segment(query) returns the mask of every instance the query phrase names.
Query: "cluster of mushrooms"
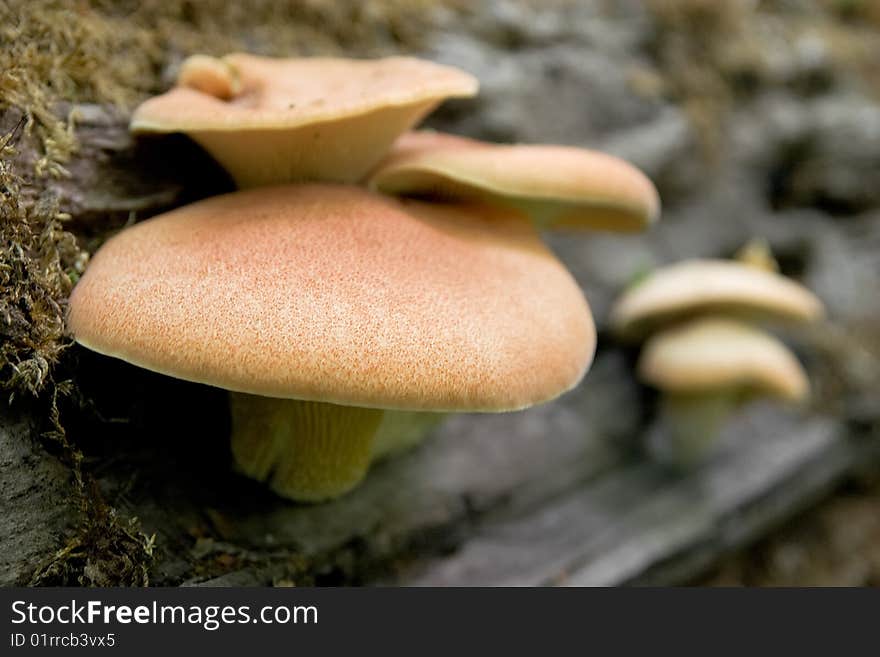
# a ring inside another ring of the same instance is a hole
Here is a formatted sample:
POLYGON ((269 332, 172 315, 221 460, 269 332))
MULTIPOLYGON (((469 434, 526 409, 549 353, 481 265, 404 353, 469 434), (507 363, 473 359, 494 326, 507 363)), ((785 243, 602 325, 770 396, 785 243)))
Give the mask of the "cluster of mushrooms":
POLYGON ((462 71, 413 58, 358 60, 322 58, 276 59, 237 54, 217 58, 196 55, 183 62, 175 88, 140 105, 130 125, 136 135, 185 132, 227 169, 241 191, 200 201, 128 227, 106 242, 95 254, 69 300, 69 328, 80 345, 160 373, 230 390, 233 454, 239 469, 294 500, 315 501, 337 497, 360 483, 372 461, 414 442, 446 413, 515 411, 550 400, 578 384, 592 361, 596 338, 590 308, 568 271, 543 244, 537 231, 561 227, 637 232, 659 216, 659 196, 650 181, 634 167, 609 155, 560 146, 498 145, 411 129, 445 98, 474 96, 478 81, 462 71))
POLYGON ((780 340, 756 325, 765 321, 810 322, 820 319, 825 312, 821 301, 806 288, 778 273, 778 265, 763 242, 751 242, 732 260, 697 259, 682 262, 657 270, 627 290, 611 311, 612 330, 623 340, 638 341, 646 338, 637 366, 640 379, 661 391, 660 418, 649 444, 655 456, 673 466, 688 468, 705 459, 712 451, 718 432, 731 412, 748 400, 764 396, 794 403, 805 402, 811 387, 800 362, 780 340))

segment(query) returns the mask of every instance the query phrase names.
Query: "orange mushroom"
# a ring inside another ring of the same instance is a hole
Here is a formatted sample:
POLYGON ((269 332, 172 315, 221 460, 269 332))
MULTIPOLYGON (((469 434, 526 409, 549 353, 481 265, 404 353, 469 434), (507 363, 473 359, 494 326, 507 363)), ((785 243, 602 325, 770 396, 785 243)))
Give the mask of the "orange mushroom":
POLYGON ((338 496, 360 482, 372 458, 392 449, 432 422, 436 413, 462 411, 495 412, 516 410, 550 400, 576 385, 589 367, 596 343, 590 310, 576 282, 542 243, 529 219, 513 211, 477 205, 434 205, 390 199, 356 187, 309 184, 259 188, 208 199, 132 226, 108 241, 96 254, 70 297, 69 325, 77 341, 88 348, 175 377, 225 388, 232 392, 233 452, 241 470, 297 500, 320 500, 338 496))
POLYGON ((527 212, 541 228, 582 228, 626 232, 641 231, 658 218, 660 206, 659 197, 651 181, 636 168, 621 159, 600 152, 570 147, 545 145, 509 145, 493 144, 442 133, 420 131, 404 134, 394 145, 391 152, 369 178, 367 185, 383 193, 451 199, 479 200, 513 207, 527 212))
POLYGON ((218 59, 197 54, 183 63, 176 87, 141 104, 132 116, 131 129, 136 134, 183 132, 195 140, 226 168, 241 188, 293 181, 356 182, 375 166, 398 136, 412 127, 446 98, 472 96, 479 88, 476 79, 463 71, 414 58, 396 57, 374 60, 358 60, 327 58, 276 59, 244 54, 232 54, 218 59))

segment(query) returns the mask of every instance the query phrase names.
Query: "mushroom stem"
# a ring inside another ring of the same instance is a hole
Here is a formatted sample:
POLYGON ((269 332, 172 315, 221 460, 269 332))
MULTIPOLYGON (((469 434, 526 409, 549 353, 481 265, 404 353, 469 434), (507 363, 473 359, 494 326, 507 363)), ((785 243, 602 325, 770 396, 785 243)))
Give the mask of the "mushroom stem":
POLYGON ((316 180, 328 182, 354 183, 375 166, 389 144, 409 126, 421 120, 437 103, 431 100, 387 109, 382 114, 382 122, 377 122, 375 112, 317 125, 296 126, 281 130, 248 129, 234 130, 189 130, 188 135, 211 154, 229 173, 240 189, 294 182, 316 180))
POLYGON ((232 431, 232 451, 239 469, 250 477, 266 482, 278 494, 299 501, 315 502, 337 497, 357 485, 364 477, 371 461, 376 435, 383 418, 383 410, 354 407, 318 402, 270 398, 240 393, 231 393, 232 431))
POLYGON ((733 389, 724 389, 715 392, 703 393, 665 393, 661 399, 660 422, 658 429, 651 435, 650 444, 651 451, 657 459, 672 466, 682 468, 690 468, 705 460, 714 445, 722 424, 738 404, 738 396, 733 389))
POLYGON ((386 410, 376 434, 373 446, 373 460, 378 460, 390 455, 394 455, 418 444, 425 435, 446 417, 443 413, 415 411, 402 411, 386 410))
POLYGON ((444 414, 438 413, 371 409, 318 402, 271 398, 241 393, 230 393, 232 417, 232 450, 237 466, 246 475, 269 484, 280 495, 299 501, 319 501, 338 497, 355 486, 363 479, 371 462, 402 451, 417 444, 428 431, 443 419, 444 414))

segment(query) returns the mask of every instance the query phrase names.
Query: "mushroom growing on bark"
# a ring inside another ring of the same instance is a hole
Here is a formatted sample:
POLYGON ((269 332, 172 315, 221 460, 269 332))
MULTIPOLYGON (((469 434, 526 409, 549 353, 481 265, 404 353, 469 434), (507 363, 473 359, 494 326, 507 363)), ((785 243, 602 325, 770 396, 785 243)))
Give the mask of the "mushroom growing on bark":
POLYGON ((639 378, 661 390, 660 420, 650 437, 650 448, 662 459, 678 466, 690 466, 702 460, 710 451, 723 420, 745 400, 760 393, 791 401, 802 401, 810 392, 807 377, 794 356, 778 339, 749 324, 758 320, 815 321, 825 315, 822 301, 804 286, 775 272, 774 260, 767 246, 753 240, 740 254, 741 261, 701 259, 689 260, 660 269, 628 289, 611 309, 611 328, 620 339, 637 340, 650 336, 643 347, 638 366, 639 378))
POLYGON ((184 132, 207 149, 243 187, 263 188, 194 204, 128 229, 103 247, 71 297, 70 323, 77 340, 85 346, 178 377, 232 390, 233 452, 241 469, 294 499, 315 500, 337 496, 360 481, 370 461, 413 444, 448 411, 513 411, 551 399, 578 383, 589 365, 596 344, 592 317, 577 284, 537 237, 537 229, 572 226, 624 231, 643 230, 659 216, 659 198, 651 182, 633 166, 608 155, 567 147, 493 145, 437 133, 404 133, 446 98, 474 96, 478 81, 460 70, 401 56, 371 61, 320 58, 277 59, 235 53, 221 58, 196 55, 183 62, 175 88, 140 105, 130 122, 133 133, 184 132), (309 182, 366 183, 379 193, 432 198, 444 203, 393 200, 368 190, 309 182), (261 187, 280 182, 299 186, 261 187))
POLYGON ((740 321, 716 317, 708 317, 689 321, 654 335, 644 345, 638 365, 640 379, 661 391, 659 431, 668 435, 654 434, 653 450, 663 459, 676 465, 690 466, 702 460, 713 445, 720 428, 731 412, 745 402, 758 397, 765 396, 792 402, 803 402, 809 394, 809 382, 801 365, 785 345, 772 335, 740 321))
POLYGON ((397 137, 417 123, 446 98, 474 96, 479 86, 475 78, 460 70, 408 57, 362 60, 329 58, 277 59, 238 53, 216 58, 198 54, 183 62, 176 87, 161 95, 147 100, 135 110, 130 127, 135 134, 184 132, 201 145, 231 174, 239 188, 295 181, 357 182, 377 164, 397 137))
POLYGON ((547 145, 512 145, 494 144, 442 133, 420 131, 404 134, 394 145, 390 153, 369 178, 368 185, 381 192, 400 195, 459 200, 478 200, 516 208, 529 214, 540 228, 582 228, 627 232, 642 231, 659 217, 660 202, 656 189, 647 177, 632 165, 611 155, 579 148, 547 145))
POLYGON ((232 449, 239 468, 289 498, 312 501, 336 497, 361 481, 372 458, 408 440, 437 413, 464 411, 495 412, 519 410, 554 398, 577 384, 589 366, 596 342, 589 306, 571 275, 541 242, 532 223, 518 212, 476 204, 436 205, 391 199, 351 186, 307 184, 260 188, 211 198, 134 225, 106 242, 94 257, 70 298, 69 325, 77 342, 91 349, 167 375, 230 389, 233 426, 232 449))

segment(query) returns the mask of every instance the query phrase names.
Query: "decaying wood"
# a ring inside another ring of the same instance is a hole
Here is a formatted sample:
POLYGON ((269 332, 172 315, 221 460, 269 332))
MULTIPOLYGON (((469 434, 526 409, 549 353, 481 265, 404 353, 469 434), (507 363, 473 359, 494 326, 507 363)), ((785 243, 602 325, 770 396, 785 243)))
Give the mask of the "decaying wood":
POLYGON ((420 564, 401 581, 424 585, 532 585, 547 584, 580 585, 658 584, 679 583, 695 576, 724 554, 754 538, 826 491, 842 474, 865 458, 872 442, 843 440, 834 421, 775 416, 774 410, 765 407, 740 419, 739 429, 770 424, 776 428, 771 436, 759 431, 738 440, 703 469, 686 476, 675 476, 638 458, 627 461, 547 503, 532 508, 507 510, 481 523, 457 553, 420 564))
POLYGON ((23 407, 14 411, 0 404, 0 585, 8 585, 29 579, 30 571, 63 546, 65 537, 81 522, 80 510, 76 503, 77 493, 71 470, 47 450, 45 442, 40 439, 40 424, 32 407, 23 407))

